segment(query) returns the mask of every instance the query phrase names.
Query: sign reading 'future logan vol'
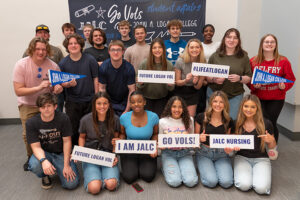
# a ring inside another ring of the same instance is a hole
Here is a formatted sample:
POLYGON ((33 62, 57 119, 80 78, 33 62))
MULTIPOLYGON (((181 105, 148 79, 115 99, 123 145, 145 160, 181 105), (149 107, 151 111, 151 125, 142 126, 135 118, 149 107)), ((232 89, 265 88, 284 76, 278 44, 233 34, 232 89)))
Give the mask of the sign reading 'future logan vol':
POLYGON ((205 22, 205 14, 206 0, 146 0, 91 0, 87 1, 79 0, 69 0, 70 21, 78 28, 77 32, 81 35, 84 24, 89 23, 95 27, 103 29, 106 33, 107 38, 110 42, 111 39, 118 39, 120 36, 117 29, 117 24, 122 20, 128 20, 134 28, 137 24, 141 24, 145 26, 147 30, 146 42, 150 42, 155 38, 160 37, 167 40, 169 37, 166 26, 169 20, 176 19, 181 19, 183 26, 181 37, 187 41, 192 38, 198 38, 202 39, 202 34, 201 32, 205 22))

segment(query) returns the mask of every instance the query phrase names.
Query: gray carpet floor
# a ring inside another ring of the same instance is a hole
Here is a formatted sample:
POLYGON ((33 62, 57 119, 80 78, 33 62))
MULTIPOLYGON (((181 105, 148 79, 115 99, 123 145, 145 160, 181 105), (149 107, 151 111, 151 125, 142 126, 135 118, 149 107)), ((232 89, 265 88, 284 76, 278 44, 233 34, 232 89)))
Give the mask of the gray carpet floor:
POLYGON ((77 189, 70 191, 61 188, 57 177, 53 178, 54 186, 51 190, 45 190, 41 188, 41 180, 30 172, 23 172, 23 165, 26 160, 26 152, 21 135, 22 129, 21 125, 0 125, 0 166, 1 170, 0 177, 0 200, 13 199, 31 200, 40 199, 46 200, 49 199, 71 199, 75 200, 84 199, 102 199, 111 200, 116 199, 121 200, 126 199, 130 200, 139 199, 147 200, 166 199, 171 199, 175 200, 180 199, 223 200, 233 200, 238 199, 249 200, 253 199, 300 200, 300 141, 291 141, 281 134, 279 138, 279 159, 272 162, 272 191, 270 196, 262 196, 257 194, 252 190, 248 192, 242 192, 233 187, 229 189, 223 189, 219 186, 213 189, 206 188, 200 182, 195 188, 188 188, 184 186, 177 188, 170 188, 165 182, 162 174, 159 170, 155 179, 152 183, 148 183, 141 181, 137 181, 145 190, 138 194, 132 187, 123 181, 117 191, 111 192, 104 190, 98 195, 93 196, 85 192, 82 180, 80 185, 77 189))

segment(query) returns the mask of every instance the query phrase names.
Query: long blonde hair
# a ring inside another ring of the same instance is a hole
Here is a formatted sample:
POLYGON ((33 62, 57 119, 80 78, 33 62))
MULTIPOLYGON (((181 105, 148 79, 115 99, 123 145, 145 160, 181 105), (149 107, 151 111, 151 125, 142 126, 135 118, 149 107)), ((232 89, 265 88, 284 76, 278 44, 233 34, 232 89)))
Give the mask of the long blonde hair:
POLYGON ((193 42, 197 42, 199 45, 201 50, 197 60, 195 61, 201 63, 206 63, 206 60, 205 60, 203 47, 200 40, 196 39, 190 39, 187 44, 184 51, 180 57, 183 59, 184 63, 191 63, 191 58, 188 51, 189 47, 192 41, 193 42))
POLYGON ((224 125, 225 130, 226 134, 228 131, 228 127, 231 119, 229 113, 230 107, 229 102, 227 96, 224 92, 220 91, 216 91, 210 96, 208 106, 204 114, 203 127, 203 129, 204 131, 207 125, 211 120, 212 115, 213 111, 212 106, 213 100, 218 96, 222 98, 224 104, 224 108, 222 112, 222 121, 224 125))
MULTIPOLYGON (((235 133, 237 134, 241 134, 243 131, 243 126, 246 120, 246 116, 244 115, 243 108, 244 104, 248 101, 252 101, 256 104, 257 110, 255 115, 254 115, 253 119, 256 125, 256 131, 258 134, 259 135, 264 135, 265 133, 265 125, 262 112, 261 105, 259 98, 256 96, 251 94, 247 94, 242 100, 239 107, 239 110, 236 122, 235 133)), ((260 148, 263 153, 265 150, 265 145, 262 139, 261 141, 260 148)))
POLYGON ((275 65, 278 65, 280 61, 282 56, 279 54, 278 49, 278 41, 276 37, 274 36, 276 35, 271 34, 267 34, 265 35, 261 38, 259 47, 258 52, 259 53, 255 56, 254 61, 257 64, 261 64, 265 59, 263 52, 263 44, 265 39, 269 36, 273 37, 274 41, 275 39, 276 46, 274 50, 273 54, 275 61, 275 65))

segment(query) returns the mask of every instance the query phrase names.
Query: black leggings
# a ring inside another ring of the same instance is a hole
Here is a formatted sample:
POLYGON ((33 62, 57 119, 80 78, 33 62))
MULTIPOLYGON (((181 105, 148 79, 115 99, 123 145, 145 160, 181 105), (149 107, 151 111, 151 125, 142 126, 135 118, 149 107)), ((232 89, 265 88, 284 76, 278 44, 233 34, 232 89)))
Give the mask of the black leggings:
POLYGON ((277 144, 278 140, 279 134, 277 126, 277 121, 284 104, 285 101, 283 100, 260 100, 261 102, 262 109, 264 117, 269 119, 272 123, 274 130, 274 134, 276 142, 277 144))
POLYGON ((133 183, 135 181, 139 178, 140 178, 147 182, 151 182, 155 177, 157 169, 157 159, 155 158, 150 157, 150 155, 146 154, 123 154, 119 157, 121 157, 121 162, 122 176, 125 182, 129 184, 133 183))

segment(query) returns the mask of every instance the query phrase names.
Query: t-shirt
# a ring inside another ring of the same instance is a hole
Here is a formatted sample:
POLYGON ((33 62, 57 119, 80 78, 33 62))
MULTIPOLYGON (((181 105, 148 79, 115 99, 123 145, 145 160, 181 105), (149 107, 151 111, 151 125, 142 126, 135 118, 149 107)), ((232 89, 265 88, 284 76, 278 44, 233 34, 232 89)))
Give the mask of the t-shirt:
POLYGON ((58 47, 61 51, 63 55, 63 57, 65 57, 69 54, 66 49, 63 45, 64 44, 59 44, 58 46, 57 44, 57 49, 58 47))
POLYGON ((124 55, 124 58, 134 66, 135 71, 136 73, 138 69, 143 60, 147 58, 149 56, 150 46, 151 45, 145 44, 141 45, 136 43, 136 44, 133 45, 127 48, 124 55))
POLYGON ((150 140, 153 134, 153 127, 159 123, 159 119, 158 115, 150 111, 147 111, 146 109, 147 117, 147 124, 143 127, 135 127, 131 122, 132 111, 128 112, 124 113, 126 114, 121 115, 120 120, 121 125, 124 126, 126 132, 126 136, 128 140, 150 140))
POLYGON ((206 61, 207 62, 208 62, 211 55, 216 52, 216 51, 219 47, 220 46, 220 42, 213 42, 209 44, 206 44, 202 42, 203 50, 204 48, 204 53, 206 61))
MULTIPOLYGON (((187 74, 190 73, 191 73, 192 65, 192 63, 184 63, 184 60, 180 57, 179 57, 176 62, 174 68, 179 69, 181 72, 181 80, 184 80, 185 79, 187 74)), ((193 86, 193 81, 191 78, 191 80, 185 83, 185 86, 193 86)))
MULTIPOLYGON (((52 54, 49 58, 54 62, 57 64, 64 58, 62 51, 59 48, 52 45, 50 45, 50 50, 52 54)), ((23 58, 27 57, 28 55, 26 51, 25 51, 23 55, 23 58)))
MULTIPOLYGON (((144 97, 151 99, 160 99, 165 97, 168 95, 168 91, 172 91, 174 89, 174 85, 172 86, 168 86, 168 84, 156 83, 144 83, 141 85, 142 84, 137 84, 137 88, 143 93, 144 97)), ((147 59, 145 59, 141 64, 139 68, 139 70, 147 70, 147 59)), ((171 63, 172 62, 167 61, 167 71, 174 71, 173 66, 171 63)), ((154 64, 153 68, 155 68, 152 70, 162 70, 162 65, 160 64, 154 64)))
POLYGON ((122 40, 121 40, 123 43, 125 47, 125 49, 126 49, 131 46, 135 44, 136 42, 134 38, 130 38, 130 39, 126 41, 122 40))
POLYGON ((90 41, 86 40, 85 41, 84 49, 88 49, 89 48, 93 46, 88 42, 90 41))
MULTIPOLYGON (((253 150, 247 149, 241 149, 241 150, 237 152, 237 154, 245 157, 252 158, 268 157, 268 155, 266 151, 262 152, 260 148, 261 140, 262 139, 258 137, 257 138, 258 134, 255 128, 252 132, 248 132, 243 129, 242 134, 243 135, 254 135, 254 148, 253 150)), ((273 134, 273 126, 271 122, 267 119, 264 119, 265 127, 269 134, 273 134)), ((267 145, 265 142, 265 146, 267 145)))
MULTIPOLYGON (((238 58, 234 55, 225 55, 221 57, 218 52, 216 52, 210 57, 209 62, 209 64, 213 64, 226 65, 230 66, 229 74, 236 74, 242 76, 247 76, 251 77, 252 75, 249 59, 246 52, 245 52, 243 57, 239 58, 238 58)), ((231 98, 239 95, 243 93, 244 93, 243 83, 239 82, 231 82, 227 79, 224 80, 223 84, 210 83, 207 85, 214 91, 220 90, 227 94, 228 98, 231 98)))
MULTIPOLYGON (((296 79, 292 70, 291 65, 291 64, 287 58, 282 56, 280 61, 279 61, 278 65, 275 65, 275 60, 268 61, 264 61, 258 65, 254 61, 255 57, 251 58, 250 61, 252 72, 256 68, 275 75, 281 77, 285 78, 292 81, 295 81, 296 79)), ((269 84, 266 84, 262 85, 259 89, 254 88, 252 84, 247 84, 250 85, 251 93, 254 94, 263 100, 280 100, 285 99, 286 93, 294 84, 295 83, 285 83, 285 88, 284 90, 280 90, 278 86, 278 83, 273 83, 269 84)))
POLYGON ((26 135, 28 144, 37 143, 35 142, 40 142, 42 149, 47 152, 52 153, 56 153, 58 154, 63 152, 63 137, 72 136, 72 128, 71 123, 68 116, 64 113, 55 110, 55 115, 53 120, 49 122, 42 121, 40 113, 31 118, 27 120, 26 125, 26 135))
POLYGON ((179 56, 179 55, 183 53, 187 44, 187 42, 185 40, 181 39, 175 43, 171 42, 171 40, 166 40, 164 41, 166 48, 167 59, 171 61, 173 65, 174 65, 179 56))
POLYGON ((99 66, 95 59, 90 55, 86 53, 83 53, 81 57, 78 61, 74 61, 70 58, 70 54, 62 60, 59 64, 61 71, 74 74, 82 75, 86 75, 86 77, 80 79, 76 79, 77 84, 75 87, 65 88, 66 94, 66 101, 77 102, 89 102, 91 101, 93 97, 95 92, 94 87, 94 80, 92 80, 98 76, 98 68, 99 66))
MULTIPOLYGON (((13 81, 17 83, 21 83, 25 85, 26 88, 31 88, 40 85, 43 80, 49 79, 48 74, 48 69, 60 71, 59 67, 53 61, 48 58, 47 57, 41 65, 36 65, 33 61, 31 57, 26 57, 21 59, 16 63, 13 74, 13 81), (41 68, 41 72, 39 72, 39 68, 41 68), (41 77, 39 78, 38 74, 39 75, 40 73, 41 77)), ((44 93, 51 92, 51 88, 49 87, 41 90, 33 94, 25 96, 19 96, 17 97, 19 106, 22 105, 36 106, 36 100, 39 95, 44 93)))
POLYGON ((175 119, 171 117, 164 117, 159 120, 159 134, 189 134, 189 133, 193 134, 194 132, 194 122, 192 117, 191 116, 190 126, 188 130, 186 130, 186 129, 183 122, 181 118, 179 119, 175 119))
POLYGON ((131 85, 135 83, 135 72, 133 67, 130 63, 123 59, 122 64, 119 68, 114 68, 112 64, 110 59, 104 61, 99 69, 99 82, 102 84, 106 84, 106 90, 110 97, 113 104, 124 104, 126 108, 128 97, 129 90, 127 85, 131 85))
POLYGON ((111 57, 110 56, 108 52, 108 48, 106 47, 105 47, 102 49, 98 49, 94 47, 91 47, 84 50, 85 53, 89 53, 91 55, 95 58, 97 62, 102 62, 107 59, 111 57))
MULTIPOLYGON (((209 123, 206 126, 205 130, 205 134, 226 134, 225 128, 224 124, 220 125, 216 127, 209 123)), ((200 135, 203 131, 204 125, 203 126, 204 116, 205 116, 204 113, 200 113, 196 116, 195 121, 201 126, 200 135)), ((232 129, 234 127, 234 123, 232 119, 230 119, 227 129, 232 129)), ((210 146, 209 139, 209 135, 208 137, 207 135, 206 140, 203 144, 210 146)))
MULTIPOLYGON (((79 133, 83 133, 86 134, 86 144, 90 141, 96 140, 100 140, 101 146, 100 151, 101 149, 103 150, 112 152, 113 148, 111 141, 112 141, 114 135, 113 134, 108 132, 105 121, 98 121, 98 126, 99 128, 100 138, 97 134, 94 128, 93 121, 92 113, 89 113, 82 117, 80 121, 79 133)), ((114 118, 115 123, 114 132, 120 132, 120 122, 119 117, 115 115, 114 118)), ((89 147, 87 146, 85 145, 85 147, 89 147)))

